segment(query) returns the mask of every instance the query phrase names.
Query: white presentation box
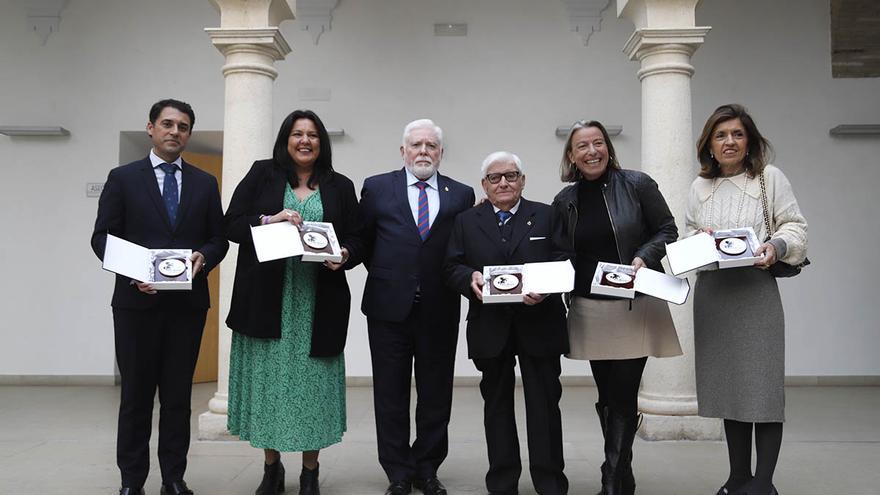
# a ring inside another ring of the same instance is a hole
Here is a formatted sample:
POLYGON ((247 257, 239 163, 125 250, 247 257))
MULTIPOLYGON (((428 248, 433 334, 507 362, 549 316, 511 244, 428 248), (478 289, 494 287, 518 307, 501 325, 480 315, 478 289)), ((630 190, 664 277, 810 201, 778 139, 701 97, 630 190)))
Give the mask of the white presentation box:
POLYGON ((187 249, 150 249, 109 234, 107 236, 102 268, 111 272, 128 277, 136 281, 149 283, 155 290, 192 290, 192 264, 190 258, 193 250, 187 249), (185 267, 179 275, 173 276, 167 276, 161 273, 158 267, 164 262, 173 268, 181 263, 185 267))
POLYGON ((681 306, 686 301, 690 291, 688 279, 681 279, 644 267, 635 272, 631 265, 627 265, 599 262, 591 282, 591 293, 630 299, 634 299, 637 292, 652 296, 681 306), (616 286, 601 283, 607 273, 623 275, 622 280, 627 281, 616 286))
POLYGON ((258 262, 263 262, 303 255, 303 248, 298 228, 292 223, 286 221, 251 227, 252 238, 258 262))
POLYGON ((718 266, 720 269, 755 265, 753 264, 762 258, 762 256, 753 256, 760 245, 754 230, 750 227, 725 230, 714 231, 716 253, 719 257, 718 266), (738 238, 746 243, 746 251, 738 255, 729 255, 721 250, 720 243, 726 238, 738 238))
POLYGON ((251 227, 252 237, 258 261, 263 262, 297 256, 302 256, 302 262, 322 262, 326 260, 338 262, 342 260, 341 248, 339 244, 332 224, 324 222, 303 222, 302 227, 298 228, 293 224, 287 221, 251 227))
POLYGON ((300 231, 301 242, 303 249, 302 261, 307 262, 317 262, 330 261, 336 263, 341 262, 343 258, 340 246, 332 223, 326 222, 303 222, 300 231))
POLYGON ((684 276, 689 272, 705 267, 718 268, 729 268, 753 265, 760 257, 753 254, 760 245, 752 227, 715 231, 713 236, 707 233, 700 233, 685 239, 666 245, 667 251, 667 260, 672 274, 678 277, 684 276), (719 250, 718 245, 726 237, 738 237, 746 242, 746 250, 743 254, 734 256, 728 255, 719 250))
POLYGON ((564 261, 531 263, 520 265, 508 265, 488 266, 484 267, 483 304, 501 303, 522 303, 524 294, 532 292, 540 294, 563 293, 573 291, 575 272, 569 260, 564 261), (500 280, 496 286, 496 279, 500 280))

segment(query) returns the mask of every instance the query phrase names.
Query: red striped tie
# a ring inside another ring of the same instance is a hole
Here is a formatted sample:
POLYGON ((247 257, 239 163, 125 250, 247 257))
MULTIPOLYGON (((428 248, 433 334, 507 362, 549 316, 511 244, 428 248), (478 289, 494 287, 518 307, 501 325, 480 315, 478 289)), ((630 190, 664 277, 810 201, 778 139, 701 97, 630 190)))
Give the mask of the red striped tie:
POLYGON ((420 236, 423 241, 427 238, 430 230, 428 198, 427 199, 426 189, 429 184, 423 181, 420 181, 415 184, 419 190, 418 203, 418 219, 417 224, 420 236))

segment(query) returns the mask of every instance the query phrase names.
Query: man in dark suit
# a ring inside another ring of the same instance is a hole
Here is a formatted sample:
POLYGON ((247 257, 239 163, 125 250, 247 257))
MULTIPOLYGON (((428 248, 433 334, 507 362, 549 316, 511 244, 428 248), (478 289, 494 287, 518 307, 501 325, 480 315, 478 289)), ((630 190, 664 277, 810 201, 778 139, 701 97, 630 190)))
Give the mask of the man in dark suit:
POLYGON ((482 166, 482 182, 488 201, 461 214, 456 219, 448 249, 445 270, 448 284, 469 299, 467 334, 469 356, 482 374, 480 388, 484 401, 484 422, 489 461, 486 485, 491 494, 516 494, 521 470, 520 452, 514 413, 515 366, 518 357, 526 403, 529 460, 531 477, 537 493, 544 495, 567 494, 568 482, 564 474, 561 421, 558 403, 561 396, 560 371, 560 355, 569 351, 565 311, 560 295, 524 294, 521 304, 482 304, 483 267, 490 265, 514 265, 567 259, 561 219, 554 218, 553 208, 545 204, 529 201, 521 197, 525 179, 520 159, 512 153, 496 152, 488 156, 482 166))
POLYGON ((192 249, 193 290, 158 293, 150 284, 117 275, 112 300, 116 356, 121 378, 121 397, 118 421, 117 462, 122 478, 121 495, 142 494, 149 468, 149 444, 154 396, 158 387, 160 406, 158 455, 161 469, 163 495, 192 494, 183 479, 190 439, 190 415, 191 385, 209 302, 207 273, 222 260, 229 247, 223 233, 223 214, 216 178, 181 160, 180 155, 191 136, 194 114, 189 104, 171 99, 160 101, 152 106, 146 128, 153 144, 149 157, 112 169, 101 194, 91 245, 97 256, 103 260, 107 233, 148 248, 192 249))
POLYGON ((472 188, 437 173, 443 153, 442 130, 426 118, 406 125, 400 150, 405 168, 366 179, 361 194, 361 212, 367 251, 364 261, 369 271, 361 308, 367 317, 371 353, 379 461, 391 482, 386 493, 396 495, 409 493, 413 484, 428 495, 445 495, 446 490, 437 478, 437 471, 448 452, 448 425, 451 408, 453 375, 461 296, 444 285, 442 266, 454 216, 473 205, 475 197, 472 188), (410 443, 410 389, 414 364, 417 397, 415 442, 410 443))

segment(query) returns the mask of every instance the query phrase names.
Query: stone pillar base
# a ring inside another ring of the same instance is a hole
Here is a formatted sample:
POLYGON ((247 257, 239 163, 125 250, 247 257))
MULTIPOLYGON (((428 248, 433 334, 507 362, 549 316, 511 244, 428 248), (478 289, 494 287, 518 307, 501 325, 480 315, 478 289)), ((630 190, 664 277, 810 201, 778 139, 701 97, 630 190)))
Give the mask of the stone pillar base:
POLYGON ((206 440, 213 441, 228 440, 237 441, 239 438, 230 434, 227 429, 227 415, 208 411, 199 415, 198 440, 206 440))
POLYGON ((651 441, 662 440, 723 440, 723 424, 720 419, 695 416, 676 416, 648 414, 645 413, 638 434, 640 438, 651 441))

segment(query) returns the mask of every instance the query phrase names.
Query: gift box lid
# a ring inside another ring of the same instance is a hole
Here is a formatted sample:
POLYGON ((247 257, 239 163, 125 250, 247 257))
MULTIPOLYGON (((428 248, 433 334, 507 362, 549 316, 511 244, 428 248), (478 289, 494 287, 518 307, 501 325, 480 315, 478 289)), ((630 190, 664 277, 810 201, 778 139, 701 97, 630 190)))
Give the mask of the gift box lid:
POLYGON ((257 259, 261 262, 269 261, 302 255, 304 251, 298 228, 292 223, 286 221, 257 226, 251 226, 252 237, 257 259))

